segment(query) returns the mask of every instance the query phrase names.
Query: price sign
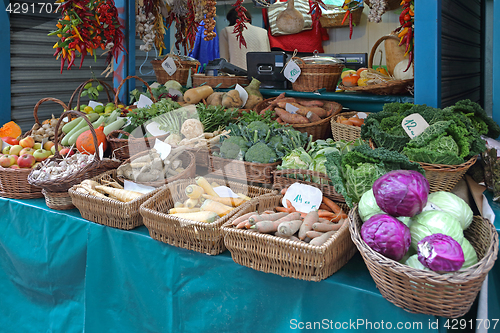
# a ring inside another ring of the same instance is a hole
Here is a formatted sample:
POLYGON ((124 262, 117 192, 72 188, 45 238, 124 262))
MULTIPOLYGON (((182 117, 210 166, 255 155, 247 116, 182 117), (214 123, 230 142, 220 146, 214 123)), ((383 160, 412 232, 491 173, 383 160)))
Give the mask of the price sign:
POLYGON ((290 201, 295 209, 300 212, 307 213, 313 210, 318 210, 322 200, 322 194, 321 190, 315 187, 306 184, 294 183, 287 190, 282 200, 282 206, 287 207, 286 199, 290 201))
POLYGON ((296 113, 299 109, 299 108, 295 106, 288 103, 286 103, 285 108, 286 111, 292 114, 296 114, 296 113))
POLYGON ((239 92, 239 95, 242 101, 242 106, 246 106, 245 105, 248 99, 248 93, 243 87, 238 84, 236 84, 235 89, 236 90, 239 92))
POLYGON ((171 57, 167 57, 163 62, 161 66, 166 71, 168 75, 172 76, 176 71, 177 69, 174 59, 171 57))
POLYGON ((426 121, 420 114, 416 113, 415 113, 408 116, 403 119, 401 124, 403 128, 407 134, 410 138, 413 138, 417 136, 423 132, 429 125, 426 121))
POLYGON ((293 61, 289 61, 287 65, 285 67, 283 73, 284 73, 284 77, 291 82, 294 83, 301 73, 301 70, 299 66, 293 61))

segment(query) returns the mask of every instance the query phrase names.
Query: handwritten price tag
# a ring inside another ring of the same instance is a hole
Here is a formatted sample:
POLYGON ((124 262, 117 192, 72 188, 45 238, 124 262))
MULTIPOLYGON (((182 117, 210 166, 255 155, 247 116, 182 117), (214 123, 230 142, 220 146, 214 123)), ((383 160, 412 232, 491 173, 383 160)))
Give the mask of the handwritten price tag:
POLYGON ((290 61, 286 66, 284 69, 283 74, 284 72, 284 77, 291 82, 294 83, 301 73, 301 69, 300 68, 294 61, 290 61))
POLYGON ((413 139, 415 137, 422 133, 429 125, 426 121, 420 114, 416 113, 415 113, 408 116, 403 119, 401 125, 409 137, 413 139))
POLYGON ((172 57, 168 57, 164 60, 162 64, 162 68, 166 71, 168 75, 172 76, 176 71, 177 69, 174 59, 172 57))
POLYGON ((285 108, 286 111, 292 114, 296 114, 299 109, 299 108, 295 106, 288 103, 286 103, 285 108))
POLYGON ((287 208, 286 200, 288 199, 292 204, 296 210, 300 212, 307 213, 313 210, 318 210, 322 200, 322 194, 321 190, 315 187, 306 184, 294 183, 287 189, 286 193, 282 199, 282 205, 287 208))

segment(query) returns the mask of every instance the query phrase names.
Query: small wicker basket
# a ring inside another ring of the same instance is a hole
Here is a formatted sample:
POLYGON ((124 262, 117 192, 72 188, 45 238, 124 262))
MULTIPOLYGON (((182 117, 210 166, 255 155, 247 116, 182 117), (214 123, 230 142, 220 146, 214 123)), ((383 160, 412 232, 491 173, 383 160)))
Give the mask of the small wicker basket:
POLYGON ((247 86, 249 83, 247 76, 229 76, 225 75, 213 76, 207 76, 203 74, 194 74, 192 77, 193 83, 193 87, 201 86, 205 84, 214 88, 234 88, 238 84, 241 86, 247 86))
POLYGON ((331 183, 330 178, 326 174, 319 172, 310 170, 298 169, 286 169, 282 170, 277 170, 273 172, 273 188, 274 188, 280 191, 284 188, 286 188, 296 182, 313 186, 319 188, 324 196, 334 201, 345 202, 345 198, 340 194, 336 192, 334 187, 331 183))
POLYGON ((48 208, 56 210, 66 210, 75 208, 72 202, 72 200, 68 192, 49 192, 42 188, 42 193, 45 198, 45 201, 48 208))
POLYGON ((191 69, 191 74, 195 74, 197 67, 201 64, 197 61, 193 61, 183 60, 177 55, 173 54, 168 54, 161 60, 153 60, 151 61, 157 80, 158 84, 164 84, 170 80, 175 80, 185 87, 189 76, 189 72, 191 69), (171 76, 163 69, 162 64, 169 56, 174 58, 175 63, 177 68, 174 74, 171 76))
MULTIPOLYGON (((68 191, 74 205, 79 210, 82 217, 92 222, 115 228, 126 230, 130 230, 143 225, 143 220, 139 210, 140 206, 147 200, 155 195, 161 188, 156 189, 130 202, 122 202, 107 198, 101 198, 77 191, 80 185, 76 185, 71 188, 68 191)), ((123 184, 116 176, 116 168, 103 173, 91 179, 101 184, 106 184, 107 181, 115 181, 123 185, 123 184)))
POLYGON ((410 94, 414 85, 414 79, 407 79, 405 80, 394 80, 388 81, 373 85, 348 87, 343 85, 341 82, 338 89, 346 91, 354 91, 372 94, 379 95, 405 95, 410 94))
MULTIPOLYGON (((224 242, 234 261, 239 264, 260 271, 307 281, 320 281, 332 275, 348 262, 357 251, 351 239, 347 222, 321 246, 316 246, 300 241, 294 241, 268 234, 264 234, 244 229, 236 229, 231 223, 238 216, 234 216, 221 227, 224 233, 224 242)), ((266 210, 271 210, 280 204, 282 195, 271 195, 252 200, 249 204, 242 208, 239 215, 245 214, 254 211, 261 213, 266 210)), ((345 204, 340 204, 341 208, 346 209, 345 204)))
MULTIPOLYGON (((183 201, 187 198, 185 194, 185 188, 189 185, 196 183, 195 179, 184 179, 170 183, 164 187, 140 207, 140 214, 142 215, 144 224, 147 227, 152 238, 171 245, 210 255, 216 255, 221 253, 226 250, 224 244, 223 233, 221 229, 222 225, 233 216, 238 216, 241 209, 245 204, 232 210, 230 213, 212 223, 208 223, 192 221, 181 218, 168 214, 169 209, 174 207, 174 203, 178 201, 183 201)), ((222 180, 217 178, 209 177, 205 177, 208 182, 213 182, 230 187, 235 193, 242 193, 252 198, 258 198, 259 201, 263 195, 272 194, 276 194, 276 191, 259 187, 252 186, 242 183, 222 180)))
MULTIPOLYGON (((359 113, 356 111, 352 111, 350 112, 343 112, 338 114, 331 119, 331 124, 332 136, 335 141, 345 140, 346 141, 353 141, 361 137, 361 128, 356 126, 343 124, 336 122, 340 117, 344 117, 348 118, 354 116, 359 113)), ((368 115, 370 113, 364 112, 368 115)))
MULTIPOLYGON (((349 22, 348 20, 342 24, 342 21, 345 14, 345 10, 337 12, 331 13, 325 13, 320 16, 320 23, 323 28, 334 28, 349 27, 349 22)), ((358 26, 360 22, 363 11, 363 7, 359 7, 352 11, 352 21, 353 25, 358 26)), ((328 5, 327 8, 328 10, 328 5)))
POLYGON ((349 226, 351 237, 362 256, 375 283, 384 298, 399 307, 409 312, 425 314, 450 318, 456 318, 464 315, 469 311, 481 288, 482 284, 495 262, 498 252, 498 234, 491 222, 479 216, 475 216, 471 225, 464 233, 477 253, 479 262, 472 266, 451 274, 439 274, 435 272, 417 269, 401 264, 374 251, 363 241, 360 235, 360 230, 362 222, 359 216, 357 206, 349 212, 349 226))
MULTIPOLYGON (((401 7, 401 1, 399 0, 386 0, 386 6, 385 10, 387 11, 391 11, 397 9, 401 7)), ((371 9, 371 4, 370 0, 364 0, 364 1, 371 9)))
POLYGON ((331 65, 329 64, 306 64, 300 57, 293 57, 292 60, 298 60, 297 63, 302 72, 293 84, 292 82, 292 88, 294 91, 309 92, 314 92, 320 89, 326 89, 326 91, 335 91, 345 65, 340 63, 331 65))

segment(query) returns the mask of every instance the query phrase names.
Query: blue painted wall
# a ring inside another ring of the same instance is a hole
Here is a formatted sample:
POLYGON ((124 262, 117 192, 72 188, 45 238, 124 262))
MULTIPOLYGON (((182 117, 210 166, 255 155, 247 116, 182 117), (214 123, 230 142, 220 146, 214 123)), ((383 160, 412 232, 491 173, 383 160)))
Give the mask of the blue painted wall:
POLYGON ((10 25, 9 14, 6 10, 7 1, 4 1, 0 3, 0 45, 4 45, 4 51, 0 53, 0 125, 10 121, 11 117, 11 103, 10 80, 10 47, 5 47, 10 45, 10 25))

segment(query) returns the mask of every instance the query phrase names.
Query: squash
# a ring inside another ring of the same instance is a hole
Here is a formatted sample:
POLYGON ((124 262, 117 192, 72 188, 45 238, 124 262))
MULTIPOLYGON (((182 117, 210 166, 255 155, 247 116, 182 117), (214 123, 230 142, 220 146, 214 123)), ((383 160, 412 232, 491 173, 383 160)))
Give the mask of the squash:
POLYGON ((0 137, 11 137, 16 138, 22 135, 22 131, 20 127, 14 121, 10 121, 2 126, 0 129, 0 137))
POLYGON ((253 109, 256 105, 262 101, 263 101, 263 97, 259 90, 261 83, 260 81, 254 78, 252 78, 252 80, 248 86, 244 88, 245 90, 248 94, 248 98, 244 106, 245 109, 253 109))
POLYGON ((186 91, 183 96, 185 102, 189 103, 190 104, 195 104, 199 103, 202 99, 206 99, 208 97, 213 93, 213 89, 212 87, 207 85, 203 85, 198 87, 192 88, 186 91))
MULTIPOLYGON (((95 150, 93 138, 91 130, 87 130, 78 136, 76 143, 76 147, 80 153, 85 154, 95 154, 95 150)), ((95 128, 96 135, 98 142, 97 146, 99 147, 102 143, 103 151, 105 151, 107 147, 107 143, 106 136, 103 131, 105 126, 101 125, 96 129, 95 128)))

